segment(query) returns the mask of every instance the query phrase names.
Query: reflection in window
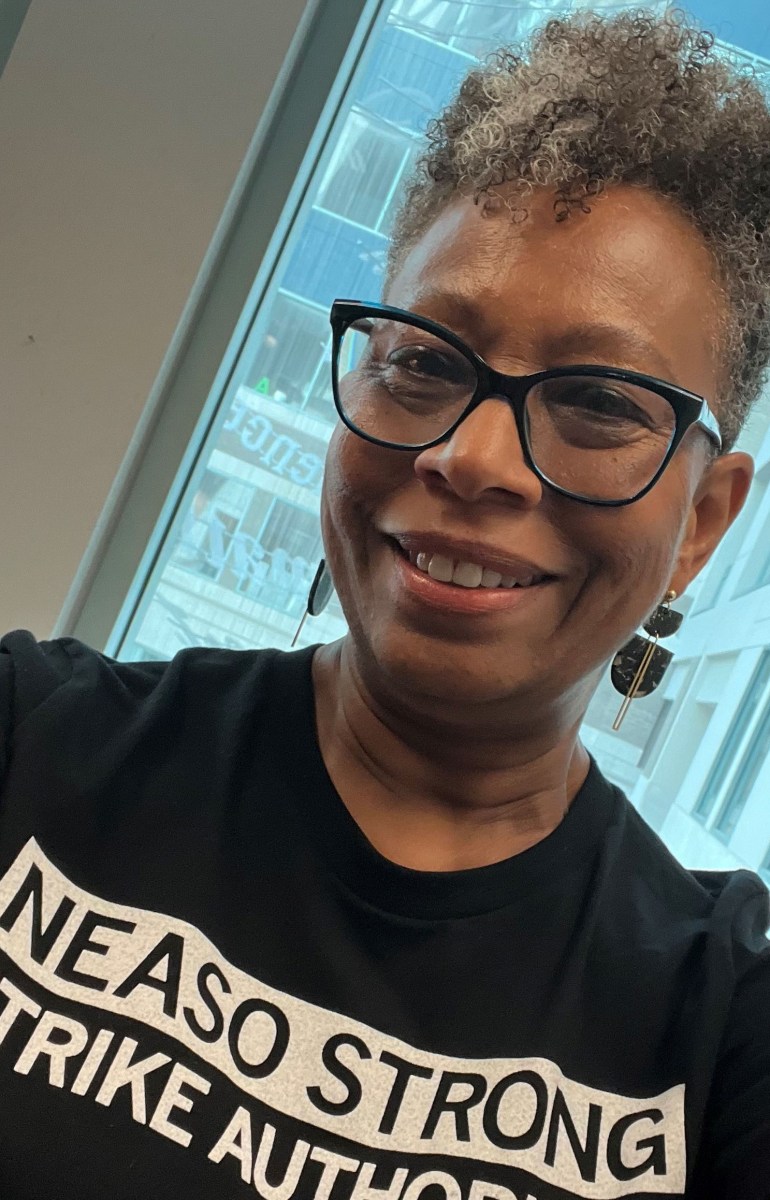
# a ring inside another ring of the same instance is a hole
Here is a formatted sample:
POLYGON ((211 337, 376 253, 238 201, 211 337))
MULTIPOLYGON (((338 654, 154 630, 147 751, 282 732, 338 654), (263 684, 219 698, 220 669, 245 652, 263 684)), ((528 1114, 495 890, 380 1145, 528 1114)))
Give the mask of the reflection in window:
MULTIPOLYGON (((389 237, 401 197, 400 188, 395 188, 383 211, 378 228, 379 232, 385 236, 389 237)), ((413 144, 408 148, 405 161, 401 171, 401 180, 405 181, 409 179, 418 157, 421 147, 417 144, 413 144)))
MULTIPOLYGON (((281 500, 273 500, 261 534, 261 540, 267 549, 276 554, 281 550, 288 558, 301 559, 309 566, 316 549, 317 537, 317 521, 314 514, 309 514, 281 500)), ((312 573, 306 582, 312 583, 312 573)))
POLYGON ((342 136, 319 190, 318 205, 340 216, 376 231, 396 191, 404 165, 409 157, 409 146, 404 144, 403 132, 386 127, 357 112, 350 114, 342 136))
POLYGON ((517 37, 524 37, 553 12, 553 5, 547 2, 523 3, 486 2, 482 0, 459 5, 456 36, 452 44, 472 55, 481 55, 505 43, 510 37, 512 9, 517 14, 517 37))
POLYGON ((770 695, 766 701, 760 716, 754 728, 747 746, 743 753, 739 766, 731 783, 726 801, 714 825, 715 831, 727 841, 731 838, 763 765, 767 762, 770 749, 770 695))
POLYGON ((762 655, 754 674, 738 707, 733 721, 721 746, 705 785, 694 811, 702 819, 706 819, 712 810, 735 763, 741 745, 770 679, 770 651, 766 651, 762 655))
POLYGON ((734 565, 733 559, 725 554, 715 559, 703 581, 698 592, 697 599, 693 607, 693 614, 708 611, 715 607, 724 594, 727 583, 733 571, 734 565))
MULTIPOLYGON (((303 408, 308 400, 309 383, 317 375, 320 362, 328 361, 329 329, 329 313, 299 298, 278 292, 271 307, 265 331, 252 356, 252 363, 245 384, 259 394, 270 396, 290 407, 303 408)), ((329 409, 325 406, 324 416, 329 416, 329 409)))
POLYGON ((406 0, 395 0, 391 10, 391 21, 396 25, 400 25, 407 29, 424 35, 434 41, 449 45, 456 30, 456 24, 459 10, 462 6, 462 0, 406 0))
POLYGON ((757 577, 756 587, 762 587, 770 584, 770 549, 769 549, 757 577))
POLYGON ((754 546, 741 578, 738 591, 739 596, 745 594, 770 584, 770 517, 768 517, 763 526, 754 546))
MULTIPOLYGON (((391 9, 391 20, 409 30, 444 44, 469 56, 480 57, 504 44, 523 39, 546 19, 572 6, 551 0, 445 0, 396 0, 391 9)), ((595 0, 591 7, 595 9, 609 9, 623 7, 614 0, 595 0)), ((653 1, 650 7, 663 7, 653 1)))
POLYGON ((654 760, 663 739, 667 733, 673 707, 675 702, 670 699, 664 699, 647 738, 644 748, 639 759, 638 766, 640 771, 646 771, 650 762, 654 760))

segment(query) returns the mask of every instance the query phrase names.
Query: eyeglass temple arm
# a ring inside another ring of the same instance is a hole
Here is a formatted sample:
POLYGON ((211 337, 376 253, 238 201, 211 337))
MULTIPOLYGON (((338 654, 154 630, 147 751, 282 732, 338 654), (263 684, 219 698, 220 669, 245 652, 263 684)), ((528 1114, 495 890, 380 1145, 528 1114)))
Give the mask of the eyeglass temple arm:
POLYGON ((701 426, 714 441, 720 451, 723 443, 719 424, 715 415, 705 399, 704 398, 698 420, 698 422, 701 426))

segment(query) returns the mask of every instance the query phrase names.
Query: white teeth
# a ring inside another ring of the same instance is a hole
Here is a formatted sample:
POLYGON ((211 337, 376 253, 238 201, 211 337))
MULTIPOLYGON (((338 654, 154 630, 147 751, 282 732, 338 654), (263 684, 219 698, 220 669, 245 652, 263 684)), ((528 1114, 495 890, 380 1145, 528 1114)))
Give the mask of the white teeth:
POLYGON ((433 554, 430 558, 427 573, 433 578, 442 582, 451 582, 453 577, 454 567, 453 560, 439 554, 433 554))
POLYGON ((483 567, 467 562, 461 561, 456 564, 451 578, 454 584, 470 588, 476 588, 481 584, 483 573, 483 567))
POLYGON ((504 576, 498 572, 467 561, 455 561, 443 555, 421 551, 410 556, 415 566, 438 581, 468 588, 494 588, 501 587, 509 589, 516 587, 526 587, 531 585, 537 577, 533 575, 518 577, 504 576))

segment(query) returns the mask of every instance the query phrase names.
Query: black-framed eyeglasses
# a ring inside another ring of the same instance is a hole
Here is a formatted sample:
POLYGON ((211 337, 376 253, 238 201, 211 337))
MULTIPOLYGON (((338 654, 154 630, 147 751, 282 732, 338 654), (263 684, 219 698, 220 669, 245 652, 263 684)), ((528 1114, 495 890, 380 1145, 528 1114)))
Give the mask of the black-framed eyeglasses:
POLYGON ((565 496, 594 505, 623 506, 643 497, 659 479, 690 427, 699 426, 719 450, 723 444, 717 419, 704 398, 652 376, 619 368, 594 365, 559 367, 520 377, 498 373, 448 328, 417 314, 380 304, 335 299, 330 316, 333 335, 332 378, 335 407, 348 429, 373 444, 400 450, 421 451, 447 440, 470 413, 491 396, 505 399, 513 412, 525 462, 541 481, 565 496))

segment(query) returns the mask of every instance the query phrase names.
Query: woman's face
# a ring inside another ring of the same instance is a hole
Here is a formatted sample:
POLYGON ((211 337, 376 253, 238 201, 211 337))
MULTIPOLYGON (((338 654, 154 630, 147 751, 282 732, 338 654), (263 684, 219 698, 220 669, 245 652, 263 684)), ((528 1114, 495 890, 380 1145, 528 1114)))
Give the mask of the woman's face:
MULTIPOLYGON (((671 587, 680 594, 709 555, 745 497, 751 465, 744 455, 729 455, 708 466, 706 435, 692 429, 654 489, 624 508, 597 508, 560 496, 538 481, 524 461, 513 414, 504 401, 492 398, 477 408, 446 443, 418 453, 379 448, 338 426, 329 447, 321 510, 326 553, 360 662, 415 695, 452 702, 523 704, 527 713, 559 701, 577 716, 600 671, 671 587), (492 601, 456 584, 424 588, 396 539, 413 551, 422 545, 456 561, 510 560, 514 576, 536 571, 547 578, 492 601)), ((459 199, 443 212, 412 250, 388 288, 386 302, 434 319, 458 334, 496 370, 520 375, 567 364, 590 363, 624 367, 662 378, 708 398, 718 414, 720 369, 715 350, 717 300, 707 248, 679 212, 652 192, 618 186, 564 223, 555 222, 551 190, 534 194, 526 222, 512 224, 505 207, 487 217, 468 199, 459 199)))

